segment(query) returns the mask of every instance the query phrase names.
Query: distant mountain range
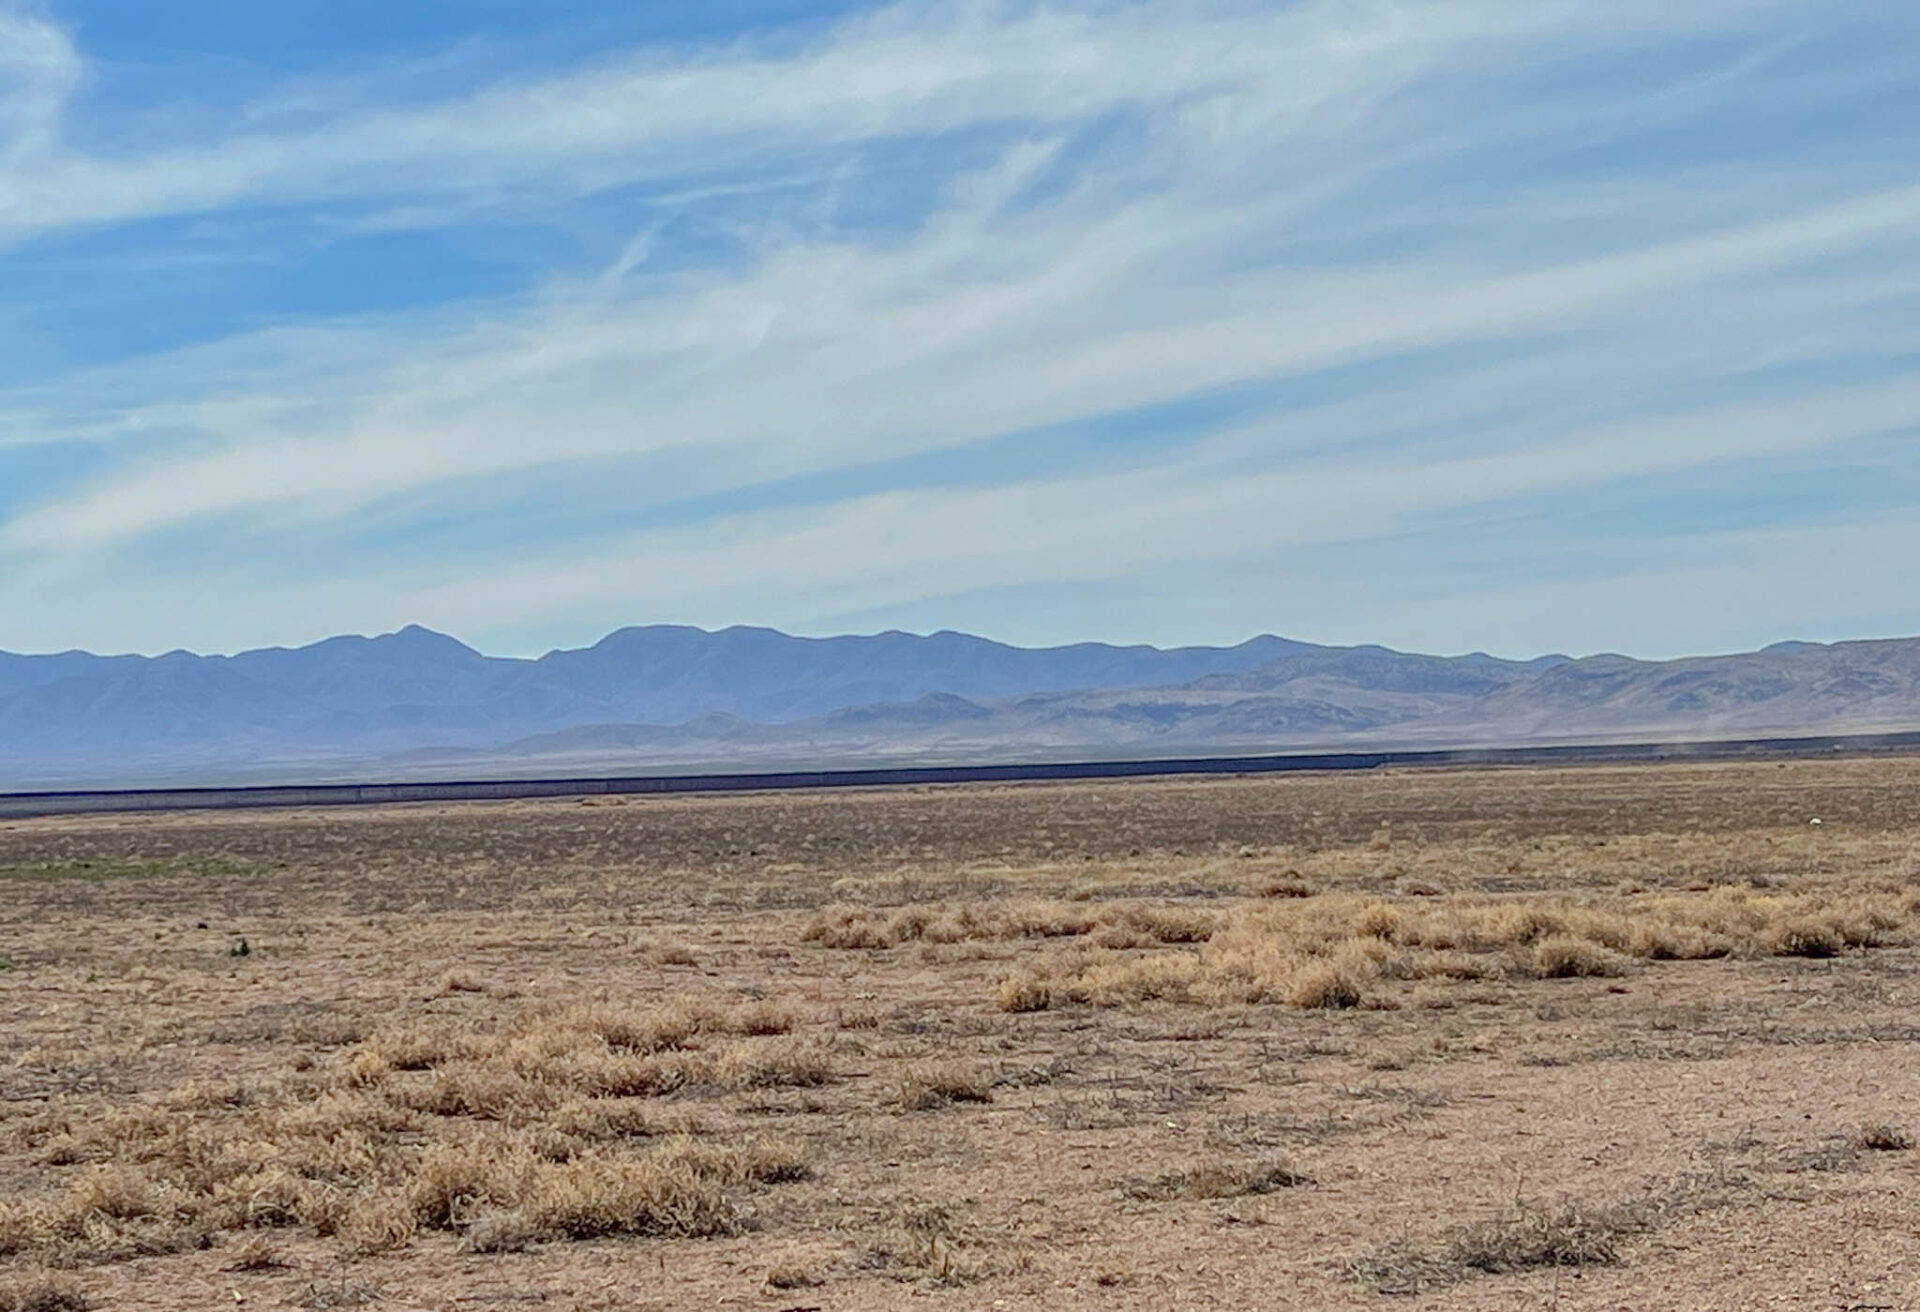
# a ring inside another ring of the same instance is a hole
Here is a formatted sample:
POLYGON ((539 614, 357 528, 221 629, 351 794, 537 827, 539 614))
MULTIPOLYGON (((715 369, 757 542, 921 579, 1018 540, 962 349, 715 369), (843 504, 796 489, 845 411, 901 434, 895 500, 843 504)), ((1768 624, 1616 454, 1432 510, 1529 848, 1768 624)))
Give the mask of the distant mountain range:
POLYGON ((1352 746, 1466 746, 1920 729, 1920 640, 1778 645, 1759 652, 1656 663, 1611 656, 1507 661, 1480 654, 1440 658, 1371 647, 1329 648, 1266 635, 1231 648, 1079 645, 1028 650, 954 632, 807 639, 766 629, 654 626, 619 630, 593 646, 528 660, 491 657, 425 628, 223 656, 0 655, 0 788, 630 771, 1107 755, 1180 755, 1352 746))

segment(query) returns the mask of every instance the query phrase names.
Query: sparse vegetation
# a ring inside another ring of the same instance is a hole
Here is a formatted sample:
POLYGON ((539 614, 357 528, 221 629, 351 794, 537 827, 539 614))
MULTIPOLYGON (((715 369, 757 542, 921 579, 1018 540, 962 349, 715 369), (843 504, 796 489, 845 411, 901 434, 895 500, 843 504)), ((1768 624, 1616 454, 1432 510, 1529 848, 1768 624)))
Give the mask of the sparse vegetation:
POLYGON ((1873 1123, 1862 1127, 1857 1137, 1859 1146, 1867 1150, 1889 1152, 1911 1150, 1914 1145, 1913 1136, 1903 1128, 1885 1123, 1873 1123))
POLYGON ((1540 894, 1499 898, 1424 898, 1415 902, 1330 894, 1282 908, 1251 905, 1234 911, 1197 951, 1142 954, 1083 946, 1033 964, 999 982, 995 998, 1003 1010, 1038 1010, 1059 1000, 1114 1007, 1161 999, 1209 1005, 1275 1003, 1307 1009, 1360 1007, 1381 981, 1610 977, 1625 974, 1632 962, 1732 957, 1827 955, 1810 947, 1817 940, 1836 951, 1909 943, 1920 920, 1920 893, 1904 891, 1841 896, 1775 894, 1731 885, 1696 894, 1577 900, 1540 894))
POLYGON ((1140 1200, 1203 1199, 1221 1199, 1268 1193, 1310 1183, 1309 1179, 1283 1160, 1252 1163, 1215 1163, 1164 1175, 1151 1180, 1129 1182, 1122 1191, 1129 1197, 1140 1200))
POLYGON ((229 1272, 243 1272, 256 1273, 283 1269, 288 1265, 283 1259, 279 1248, 271 1238, 263 1234, 255 1234, 244 1239, 233 1249, 230 1257, 222 1269, 229 1272))
POLYGON ((788 1261, 771 1266, 766 1276, 765 1283, 770 1290, 786 1291, 816 1287, 825 1283, 824 1279, 810 1264, 788 1261))
POLYGON ((41 1271, 27 1271, 11 1274, 0 1274, 0 1312, 86 1312, 95 1305, 79 1284, 64 1274, 41 1271))
MULTIPOLYGON (((49 1155, 85 1165, 63 1192, 41 1203, 10 1203, 0 1218, 0 1248, 57 1262, 114 1260, 123 1255, 184 1251, 211 1231, 298 1228, 341 1237, 356 1252, 392 1251, 423 1231, 453 1231, 476 1252, 507 1252, 539 1238, 731 1234, 740 1222, 739 1191, 805 1177, 805 1157, 792 1146, 753 1140, 722 1147, 682 1135, 635 1147, 635 1136, 654 1133, 632 1101, 703 1083, 727 1089, 825 1082, 831 1069, 820 1055, 779 1038, 737 1041, 710 1052, 691 1047, 705 1037, 785 1030, 792 1023, 759 1004, 732 1007, 675 1002, 652 1008, 579 1004, 535 1011, 492 1034, 417 1025, 391 1027, 340 1051, 329 1071, 241 1090, 182 1085, 156 1105, 135 1105, 62 1127, 49 1155)), ((235 1270, 263 1269, 264 1240, 255 1235, 240 1249, 235 1270)))
POLYGON ((1429 1248, 1403 1242, 1383 1246, 1355 1262, 1355 1274, 1362 1282, 1381 1293, 1410 1293, 1445 1287, 1479 1275, 1507 1274, 1545 1268, 1575 1268, 1613 1265, 1622 1262, 1627 1241, 1651 1227, 1652 1212, 1644 1206, 1570 1203, 1548 1208, 1520 1207, 1498 1217, 1460 1227, 1429 1248))
MULTIPOLYGON (((1426 773, 632 801, 11 823, 0 829, 0 863, 17 873, 0 905, 0 941, 18 968, 0 974, 0 1308, 98 1306, 448 1306, 505 1293, 593 1300, 615 1264, 673 1305, 878 1306, 916 1286, 958 1309, 1045 1297, 1137 1303, 1380 1307, 1378 1288, 1589 1309, 1711 1301, 1737 1268, 1747 1301, 1792 1303, 1795 1244, 1840 1245, 1869 1190, 1887 1235, 1917 1224, 1887 1092, 1914 1078, 1920 764, 1890 758, 1858 763, 1426 773), (1645 1235, 1699 1203, 1661 1190, 1682 1159, 1753 1212, 1736 1253, 1714 1225, 1687 1229, 1684 1261, 1645 1235), (1514 1192, 1641 1201, 1522 1206, 1514 1192), (1762 1115, 1729 1091, 1765 1088, 1762 1115)), ((1863 1301, 1896 1286, 1871 1245, 1850 1250, 1863 1301)))
POLYGON ((913 907, 890 910, 844 906, 821 913, 806 927, 801 941, 839 949, 883 949, 909 942, 943 943, 1093 937, 1105 948, 1120 949, 1152 945, 1199 943, 1212 937, 1219 919, 1208 911, 1175 905, 1134 903, 1097 905, 1019 898, 1004 904, 913 907))
POLYGON ((920 1063, 908 1068, 902 1073, 896 1095, 899 1105, 907 1111, 925 1111, 962 1103, 987 1104, 993 1101, 990 1079, 974 1070, 950 1063, 920 1063))

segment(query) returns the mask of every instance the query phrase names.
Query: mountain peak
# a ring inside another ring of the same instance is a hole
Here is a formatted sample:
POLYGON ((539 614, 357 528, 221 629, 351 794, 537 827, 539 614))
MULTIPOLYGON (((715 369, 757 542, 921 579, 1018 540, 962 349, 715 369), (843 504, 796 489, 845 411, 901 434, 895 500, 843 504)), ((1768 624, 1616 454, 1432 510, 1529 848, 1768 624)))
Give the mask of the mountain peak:
POLYGON ((481 656, 478 651, 454 637, 417 624, 409 624, 394 633, 382 635, 372 640, 377 643, 403 648, 411 652, 442 652, 473 657, 481 656))

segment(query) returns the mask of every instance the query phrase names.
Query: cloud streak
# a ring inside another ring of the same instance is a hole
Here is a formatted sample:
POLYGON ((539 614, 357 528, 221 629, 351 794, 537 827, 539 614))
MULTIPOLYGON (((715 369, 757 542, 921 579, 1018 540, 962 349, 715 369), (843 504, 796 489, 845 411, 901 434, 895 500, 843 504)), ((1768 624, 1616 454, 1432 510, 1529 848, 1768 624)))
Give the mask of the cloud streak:
MULTIPOLYGON (((995 588, 1111 598, 1178 561, 1200 576, 1346 544, 1355 551, 1548 497, 1725 472, 1730 484, 1768 483, 1803 459, 1843 461, 1920 421, 1902 363, 1916 351, 1920 190, 1858 130, 1844 158, 1762 134, 1782 86, 1843 112, 1877 66, 1862 51, 1853 82, 1803 64, 1817 10, 1807 4, 1293 4, 903 4, 810 32, 753 33, 701 50, 639 49, 418 104, 341 104, 301 125, 111 154, 66 144, 84 61, 47 21, 0 10, 0 233, 17 251, 103 229, 260 211, 369 233, 406 207, 442 242, 501 223, 605 222, 590 258, 546 269, 517 292, 351 316, 325 312, 90 366, 0 395, 0 442, 111 452, 105 474, 50 486, 0 523, 0 600, 61 633, 73 620, 47 597, 146 569, 188 569, 209 588, 308 590, 323 627, 357 627, 353 604, 475 631, 570 633, 639 618, 776 619, 800 627, 995 588), (447 520, 492 527, 394 565, 378 555, 447 520), (566 498, 585 486, 597 509, 568 530, 566 498), (316 550, 349 577, 315 577, 316 550)), ((1056 621, 1113 636, 1180 637, 1101 599, 1056 621)), ((1383 593, 1360 636, 1415 641, 1433 616, 1383 593)), ((1817 13, 1861 41, 1884 19, 1846 3, 1817 13)), ((1283 618, 1248 614, 1237 630, 1282 627, 1283 618)))

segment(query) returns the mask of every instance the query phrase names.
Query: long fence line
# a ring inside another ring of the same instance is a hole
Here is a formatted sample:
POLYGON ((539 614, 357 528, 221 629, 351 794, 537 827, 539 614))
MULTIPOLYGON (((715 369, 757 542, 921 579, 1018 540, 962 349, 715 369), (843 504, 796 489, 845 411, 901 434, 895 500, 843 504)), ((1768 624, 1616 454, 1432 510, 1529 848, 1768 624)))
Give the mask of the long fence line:
POLYGON ((1920 732, 1693 742, 1568 745, 1507 748, 1296 753, 1248 756, 917 766, 662 775, 32 792, 0 794, 0 818, 11 819, 73 814, 342 806, 607 795, 647 795, 979 783, 1117 779, 1166 776, 1360 770, 1388 767, 1526 766, 1721 760, 1920 750, 1920 732))

